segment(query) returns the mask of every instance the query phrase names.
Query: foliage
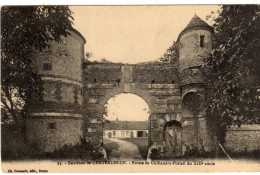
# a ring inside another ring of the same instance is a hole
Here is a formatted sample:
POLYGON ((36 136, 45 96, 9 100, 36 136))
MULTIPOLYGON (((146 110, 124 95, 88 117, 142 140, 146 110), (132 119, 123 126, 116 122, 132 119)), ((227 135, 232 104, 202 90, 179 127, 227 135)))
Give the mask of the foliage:
POLYGON ((1 10, 1 37, 2 41, 1 50, 2 63, 1 94, 2 107, 6 108, 14 121, 17 123, 24 123, 24 121, 29 104, 41 97, 41 81, 37 73, 32 70, 31 64, 33 57, 32 53, 35 49, 40 50, 51 46, 47 43, 50 41, 60 41, 60 36, 67 36, 69 33, 67 29, 71 29, 72 19, 73 21, 72 13, 67 6, 4 6, 1 10), (34 95, 38 98, 33 98, 34 95))
POLYGON ((81 139, 81 143, 78 144, 74 146, 70 145, 64 145, 64 146, 60 148, 55 150, 54 152, 46 154, 43 155, 43 158, 54 159, 69 159, 73 158, 74 159, 89 160, 93 160, 102 159, 103 157, 103 156, 99 151, 98 147, 96 147, 90 143, 86 142, 85 139, 81 139))
POLYGON ((37 144, 32 145, 34 146, 29 146, 23 141, 21 133, 17 127, 17 125, 3 124, 2 125, 2 135, 1 140, 2 138, 1 144, 2 152, 1 157, 3 161, 8 160, 33 160, 37 159, 41 160, 48 159, 56 160, 61 159, 72 159, 93 160, 102 159, 103 155, 99 152, 98 148, 94 147, 95 146, 91 144, 86 142, 83 138, 80 143, 76 145, 72 146, 73 145, 65 145, 57 149, 50 153, 42 153, 39 149, 37 144))
POLYGON ((218 17, 214 18, 215 24, 213 25, 215 32, 213 39, 213 53, 212 58, 207 60, 207 95, 208 97, 206 106, 208 106, 207 111, 208 115, 212 117, 213 125, 217 134, 218 139, 222 144, 224 141, 226 128, 232 125, 251 124, 255 123, 260 124, 259 108, 260 110, 259 101, 260 98, 259 93, 260 92, 259 71, 260 63, 258 58, 260 53, 259 36, 259 17, 260 13, 258 5, 223 5, 218 17))
POLYGON ((177 59, 178 61, 179 54, 178 43, 174 41, 172 45, 167 49, 163 56, 158 59, 162 62, 172 63, 176 63, 177 59))

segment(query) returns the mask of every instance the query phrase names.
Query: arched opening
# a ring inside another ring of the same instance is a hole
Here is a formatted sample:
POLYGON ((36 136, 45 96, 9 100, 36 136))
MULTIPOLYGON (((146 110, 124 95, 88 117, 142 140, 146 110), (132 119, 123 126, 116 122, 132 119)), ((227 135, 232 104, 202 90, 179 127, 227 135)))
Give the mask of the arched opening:
POLYGON ((182 152, 182 148, 181 131, 182 130, 181 123, 175 120, 167 122, 164 126, 164 138, 163 136, 166 145, 167 145, 166 149, 167 157, 177 157, 181 156, 182 152))
POLYGON ((184 95, 182 103, 183 112, 182 113, 185 118, 189 121, 193 122, 192 129, 191 127, 189 135, 193 138, 192 140, 194 141, 192 141, 194 145, 198 146, 200 141, 199 138, 199 121, 198 117, 203 107, 203 99, 198 93, 194 92, 189 92, 184 95))
POLYGON ((148 147, 148 142, 150 134, 150 110, 148 105, 141 97, 131 93, 120 93, 110 98, 104 106, 105 108, 103 116, 105 121, 103 125, 103 144, 107 152, 109 159, 145 159, 147 155, 148 147))

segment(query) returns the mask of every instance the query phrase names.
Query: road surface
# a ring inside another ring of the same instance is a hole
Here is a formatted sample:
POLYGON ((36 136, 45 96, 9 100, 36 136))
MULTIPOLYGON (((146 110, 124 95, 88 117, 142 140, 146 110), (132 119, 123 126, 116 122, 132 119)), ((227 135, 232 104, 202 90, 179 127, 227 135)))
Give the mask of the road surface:
POLYGON ((138 149, 137 145, 134 144, 126 141, 113 138, 110 139, 104 138, 104 140, 103 140, 105 148, 108 147, 110 148, 108 149, 112 149, 112 151, 109 156, 109 160, 134 160, 138 159, 141 160, 142 158, 142 157, 138 149), (116 143, 116 147, 115 145, 116 143), (109 146, 110 145, 112 146, 109 146))

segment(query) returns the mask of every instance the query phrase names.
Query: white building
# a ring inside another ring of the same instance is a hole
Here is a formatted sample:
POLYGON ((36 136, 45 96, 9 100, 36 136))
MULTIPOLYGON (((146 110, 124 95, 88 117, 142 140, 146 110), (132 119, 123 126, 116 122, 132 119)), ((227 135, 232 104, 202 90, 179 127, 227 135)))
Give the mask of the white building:
POLYGON ((106 123, 105 123, 104 127, 103 136, 105 138, 131 138, 144 137, 148 137, 148 122, 146 121, 120 121, 116 120, 118 121, 110 121, 106 123))

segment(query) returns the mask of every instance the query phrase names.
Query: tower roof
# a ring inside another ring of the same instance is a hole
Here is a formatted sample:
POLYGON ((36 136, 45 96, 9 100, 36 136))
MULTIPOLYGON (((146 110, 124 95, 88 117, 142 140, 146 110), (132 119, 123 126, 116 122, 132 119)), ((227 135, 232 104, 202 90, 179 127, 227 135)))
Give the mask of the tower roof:
POLYGON ((212 32, 213 32, 213 28, 200 18, 195 14, 194 16, 189 23, 185 28, 179 35, 178 40, 180 39, 181 35, 185 33, 188 30, 193 28, 206 29, 211 31, 212 32))
POLYGON ((193 18, 192 18, 190 22, 186 27, 184 30, 189 29, 187 28, 200 27, 210 27, 211 29, 211 26, 210 26, 204 21, 195 14, 193 18))

